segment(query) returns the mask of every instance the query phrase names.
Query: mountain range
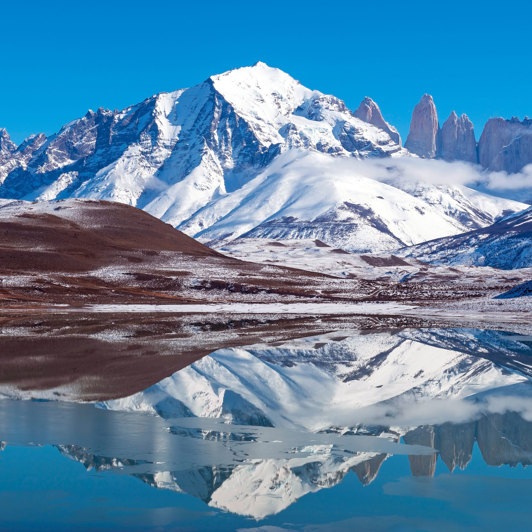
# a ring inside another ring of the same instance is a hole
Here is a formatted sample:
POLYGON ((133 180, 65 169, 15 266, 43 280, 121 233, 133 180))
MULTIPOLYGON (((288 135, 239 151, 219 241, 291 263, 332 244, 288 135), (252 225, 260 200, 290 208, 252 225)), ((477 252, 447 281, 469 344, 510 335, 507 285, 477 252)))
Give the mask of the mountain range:
POLYGON ((471 124, 465 115, 459 118, 453 113, 440 129, 433 99, 426 94, 415 109, 410 130, 404 149, 397 130, 385 121, 376 103, 368 97, 352 112, 339 98, 306 88, 284 72, 260 62, 251 67, 240 68, 211 77, 194 87, 155 95, 122 111, 99 109, 65 125, 59 132, 48 137, 42 134, 27 138, 19 147, 14 144, 5 130, 0 130, 0 198, 39 200, 82 198, 110 200, 138 207, 209 245, 217 246, 240 237, 287 239, 312 238, 354 252, 386 252, 483 228, 503 217, 527 208, 523 203, 487 195, 462 185, 422 182, 407 175, 391 179, 368 174, 358 163, 363 160, 379 160, 392 167, 398 160, 414 156, 480 163, 484 168, 517 171, 532 160, 529 147, 531 121, 493 119, 488 122, 477 146, 471 124))

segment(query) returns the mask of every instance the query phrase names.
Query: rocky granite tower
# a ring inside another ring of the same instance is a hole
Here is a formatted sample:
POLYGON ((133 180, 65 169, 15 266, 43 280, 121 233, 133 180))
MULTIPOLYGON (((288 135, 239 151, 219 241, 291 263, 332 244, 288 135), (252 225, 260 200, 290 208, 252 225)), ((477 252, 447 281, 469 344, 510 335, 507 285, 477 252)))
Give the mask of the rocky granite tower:
POLYGON ((477 163, 477 150, 473 124, 464 113, 459 118, 453 110, 449 117, 443 125, 440 131, 438 145, 438 157, 447 161, 461 160, 473 163, 477 163))
POLYGON ((505 171, 509 173, 519 172, 525 166, 532 163, 532 119, 527 117, 522 121, 515 117, 509 120, 501 118, 492 118, 488 120, 481 135, 478 148, 480 165, 485 168, 496 171, 505 171))
POLYGON ((415 107, 413 113, 408 136, 404 146, 411 152, 425 158, 435 158, 437 151, 437 144, 439 128, 438 118, 436 108, 432 96, 428 94, 424 94, 420 101, 415 107))
POLYGON ((386 132, 387 132, 392 139, 399 144, 401 144, 401 139, 397 129, 389 124, 385 121, 377 104, 369 97, 365 97, 360 104, 358 108, 354 113, 355 117, 373 125, 386 132))

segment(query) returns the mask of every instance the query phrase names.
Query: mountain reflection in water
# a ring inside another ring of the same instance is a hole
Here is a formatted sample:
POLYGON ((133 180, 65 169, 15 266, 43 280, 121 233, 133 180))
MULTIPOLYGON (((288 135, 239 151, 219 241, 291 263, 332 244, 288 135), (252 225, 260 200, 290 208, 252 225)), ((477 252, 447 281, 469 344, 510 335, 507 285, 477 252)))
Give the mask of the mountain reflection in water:
POLYGON ((432 477, 440 461, 450 472, 467 469, 477 447, 486 466, 526 466, 532 464, 532 387, 530 383, 532 353, 530 337, 498 332, 467 329, 408 329, 397 331, 333 333, 278 344, 219 350, 142 392, 124 398, 91 405, 70 403, 0 400, 0 448, 31 444, 56 446, 63 455, 84 465, 88 470, 107 471, 130 475, 155 488, 192 495, 216 509, 261 520, 283 511, 307 494, 338 485, 352 472, 365 487, 373 483, 392 456, 407 455, 413 477, 432 477))

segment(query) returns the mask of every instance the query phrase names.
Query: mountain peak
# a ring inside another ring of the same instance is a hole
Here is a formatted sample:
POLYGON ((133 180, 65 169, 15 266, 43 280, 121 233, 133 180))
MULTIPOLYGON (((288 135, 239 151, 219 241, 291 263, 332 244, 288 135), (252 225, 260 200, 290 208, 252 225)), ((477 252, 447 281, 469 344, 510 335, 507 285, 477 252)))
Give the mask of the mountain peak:
POLYGON ((435 104, 431 95, 425 93, 413 111, 409 134, 406 141, 405 146, 411 152, 425 158, 431 158, 435 157, 437 148, 437 137, 439 129, 438 117, 435 104))
POLYGON ((10 153, 16 150, 16 144, 13 143, 6 129, 4 128, 0 128, 0 155, 10 153))
POLYGON ((479 140, 478 152, 480 164, 485 168, 496 171, 504 170, 509 173, 519 172, 524 167, 532 162, 532 122, 529 118, 521 121, 515 116, 510 119, 491 118, 487 121, 479 140))
POLYGON ((260 76, 263 75, 277 75, 281 74, 292 79, 287 73, 280 69, 269 65, 262 61, 258 61, 250 66, 244 66, 231 69, 221 73, 210 76, 209 79, 215 81, 220 78, 229 77, 260 76))
POLYGON ((267 68, 272 68, 264 62, 260 60, 257 61, 257 62, 252 65, 252 67, 267 68))
POLYGON ((454 109, 448 118, 444 123, 439 133, 438 157, 448 161, 461 160, 473 163, 477 163, 477 157, 476 142, 473 125, 466 114, 462 114, 459 119, 454 109))
POLYGON ((400 135, 396 129, 385 121, 379 108, 375 101, 369 97, 365 96, 358 108, 354 113, 354 116, 377 127, 382 130, 387 132, 394 141, 399 144, 401 143, 400 135))

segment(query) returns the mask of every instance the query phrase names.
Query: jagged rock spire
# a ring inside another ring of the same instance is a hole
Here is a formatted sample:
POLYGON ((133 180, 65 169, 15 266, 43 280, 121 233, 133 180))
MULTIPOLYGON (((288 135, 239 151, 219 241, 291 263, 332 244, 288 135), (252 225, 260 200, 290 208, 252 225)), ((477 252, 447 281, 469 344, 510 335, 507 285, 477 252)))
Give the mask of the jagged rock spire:
POLYGON ((10 154, 16 150, 16 144, 12 142, 10 136, 5 128, 0 128, 0 157, 4 157, 10 154))
POLYGON ((440 132, 438 157, 448 161, 461 160, 473 163, 477 163, 477 154, 476 143, 473 124, 465 113, 458 117, 454 109, 443 125, 440 132))
POLYGON ((401 139, 399 134, 395 127, 392 126, 385 121, 377 104, 369 97, 365 97, 360 104, 358 108, 354 113, 356 117, 377 127, 387 132, 396 143, 401 144, 401 139))
POLYGON ((432 96, 428 94, 424 95, 414 109, 410 126, 409 134, 405 143, 405 147, 411 152, 425 158, 435 158, 437 151, 437 140, 439 128, 438 118, 436 108, 432 96))

